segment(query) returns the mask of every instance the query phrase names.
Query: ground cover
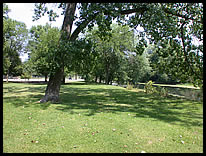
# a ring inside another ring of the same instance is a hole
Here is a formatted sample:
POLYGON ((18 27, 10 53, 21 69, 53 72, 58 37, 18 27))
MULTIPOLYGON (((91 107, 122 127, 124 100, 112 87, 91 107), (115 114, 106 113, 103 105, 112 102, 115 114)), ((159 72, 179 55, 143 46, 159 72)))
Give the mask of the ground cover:
POLYGON ((61 90, 61 101, 55 104, 49 103, 36 103, 44 94, 46 84, 33 84, 3 83, 3 152, 30 153, 55 153, 59 152, 84 153, 99 153, 103 152, 110 153, 139 153, 143 151, 150 153, 161 153, 166 152, 173 153, 186 152, 199 153, 203 152, 203 102, 191 101, 179 98, 171 97, 163 97, 146 94, 140 90, 131 91, 121 87, 106 85, 86 84, 81 82, 70 84, 62 85, 61 90))

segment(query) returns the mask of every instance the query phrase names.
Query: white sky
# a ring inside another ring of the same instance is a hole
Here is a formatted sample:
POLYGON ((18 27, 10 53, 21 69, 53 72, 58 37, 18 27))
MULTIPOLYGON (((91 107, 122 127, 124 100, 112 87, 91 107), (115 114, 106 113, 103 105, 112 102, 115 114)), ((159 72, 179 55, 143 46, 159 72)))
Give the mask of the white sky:
MULTIPOLYGON (((27 28, 28 29, 29 29, 34 25, 45 25, 48 21, 49 25, 51 23, 53 27, 61 27, 63 22, 63 15, 60 15, 60 17, 56 19, 56 22, 50 22, 48 17, 46 13, 44 17, 43 15, 39 20, 33 22, 32 20, 32 16, 34 16, 34 11, 35 3, 6 3, 11 10, 12 11, 8 13, 9 17, 18 21, 24 22, 26 24, 27 28)), ((61 10, 60 8, 59 10, 61 10)))

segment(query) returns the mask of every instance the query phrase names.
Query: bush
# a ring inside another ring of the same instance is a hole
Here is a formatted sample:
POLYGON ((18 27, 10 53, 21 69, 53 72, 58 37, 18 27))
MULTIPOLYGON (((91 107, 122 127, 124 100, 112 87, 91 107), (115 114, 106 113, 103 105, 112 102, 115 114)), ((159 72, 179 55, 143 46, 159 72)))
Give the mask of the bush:
POLYGON ((128 81, 127 86, 126 90, 127 89, 128 90, 132 90, 133 89, 133 85, 131 85, 128 81))
POLYGON ((161 87, 161 89, 159 93, 161 96, 168 96, 168 91, 165 87, 161 87))
POLYGON ((150 81, 146 83, 144 88, 147 94, 149 93, 153 93, 157 92, 156 88, 152 86, 154 82, 153 83, 150 79, 150 81))
POLYGON ((28 81, 31 77, 31 74, 27 73, 23 73, 21 76, 21 79, 28 79, 28 81))
POLYGON ((168 96, 168 90, 164 87, 159 87, 161 86, 154 87, 152 86, 154 82, 152 82, 151 80, 145 84, 145 90, 147 94, 150 93, 156 93, 160 95, 161 96, 168 96))

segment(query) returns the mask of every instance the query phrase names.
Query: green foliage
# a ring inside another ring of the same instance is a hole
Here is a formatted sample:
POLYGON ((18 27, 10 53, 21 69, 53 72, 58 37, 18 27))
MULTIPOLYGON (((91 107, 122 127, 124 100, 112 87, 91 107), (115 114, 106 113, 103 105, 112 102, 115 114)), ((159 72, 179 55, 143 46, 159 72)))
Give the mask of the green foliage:
POLYGON ((27 51, 25 41, 27 38, 28 32, 24 23, 13 20, 8 17, 8 12, 10 11, 7 5, 5 3, 3 6, 4 11, 3 16, 4 17, 3 20, 3 73, 6 74, 16 76, 21 75, 21 70, 19 70, 22 63, 20 57, 19 58, 20 53, 26 52, 27 51))
MULTIPOLYGON (((202 86, 203 82, 203 7, 203 3, 136 3, 81 3, 77 5, 81 16, 78 18, 74 15, 73 20, 78 19, 75 23, 78 27, 71 36, 71 39, 75 40, 79 33, 84 31, 87 26, 90 31, 93 28, 94 24, 98 24, 98 28, 96 36, 101 40, 100 44, 105 45, 98 49, 104 51, 107 64, 113 64, 112 61, 120 62, 121 57, 116 57, 117 52, 113 45, 109 44, 107 42, 111 43, 112 35, 113 37, 111 26, 112 20, 116 18, 118 23, 124 25, 128 24, 130 27, 135 28, 139 25, 143 27, 145 31, 138 32, 139 40, 137 46, 131 46, 132 48, 136 47, 136 53, 142 55, 146 46, 145 36, 148 38, 150 43, 155 45, 157 49, 156 53, 160 56, 159 61, 159 71, 171 76, 167 79, 173 79, 177 78, 181 81, 188 81, 189 76, 194 85, 202 86), (198 40, 200 45, 194 45, 191 40, 198 40), (129 17, 127 16, 132 13, 136 13, 129 17), (170 78, 173 74, 174 78, 170 78)), ((50 19, 53 20, 59 16, 52 9, 48 10, 47 4, 43 3, 36 4, 34 20, 38 19, 46 13, 48 13, 50 19)), ((114 77, 118 79, 113 73, 117 72, 125 75, 125 72, 120 71, 118 66, 114 64, 112 67, 108 67, 105 75, 104 76, 107 83, 114 77)), ((96 75, 102 73, 106 68, 104 64, 99 72, 94 68, 89 68, 92 74, 96 70, 96 75)), ((66 4, 60 3, 57 7, 63 9, 62 13, 65 13, 66 4)))
POLYGON ((22 71, 21 78, 24 79, 30 79, 32 77, 32 73, 34 76, 35 72, 33 68, 33 62, 29 61, 25 62, 24 62, 22 66, 21 65, 22 71))
POLYGON ((156 88, 152 86, 154 82, 152 82, 151 80, 146 83, 144 88, 146 93, 148 94, 151 93, 155 93, 156 92, 156 88))
POLYGON ((28 79, 29 80, 31 78, 31 74, 29 73, 24 73, 21 75, 21 79, 28 79))
MULTIPOLYGON (((161 46, 156 46, 153 51, 150 55, 150 61, 152 65, 153 69, 154 69, 158 72, 155 74, 161 74, 163 73, 167 74, 167 81, 170 82, 176 81, 177 82, 191 82, 195 85, 197 86, 197 85, 201 86, 202 80, 197 78, 198 77, 196 72, 198 72, 200 76, 203 70, 203 67, 202 56, 197 53, 190 53, 191 57, 193 57, 190 61, 194 63, 189 65, 187 61, 186 61, 184 52, 181 46, 176 42, 172 40, 170 41, 165 43, 158 44, 161 46)), ((159 80, 164 83, 164 79, 166 80, 164 77, 159 80)), ((189 54, 188 57, 190 57, 189 54)))
POLYGON ((168 92, 167 88, 163 87, 160 87, 159 91, 157 88, 157 92, 158 92, 160 96, 167 97, 168 96, 168 92))
POLYGON ((66 46, 60 45, 65 48, 65 50, 64 48, 65 53, 64 57, 66 58, 64 63, 65 67, 67 67, 68 70, 83 75, 89 74, 92 70, 95 62, 94 58, 96 54, 95 53, 90 42, 84 38, 83 38, 73 41, 68 41, 63 44, 66 46))
POLYGON ((8 12, 10 12, 10 9, 8 8, 8 4, 7 6, 4 2, 3 5, 3 17, 4 19, 8 19, 9 17, 8 16, 8 12))
POLYGON ((166 97, 168 96, 168 92, 167 88, 158 86, 156 87, 153 86, 154 82, 150 80, 150 82, 149 80, 146 84, 145 82, 145 88, 144 86, 145 91, 147 94, 151 94, 155 93, 161 96, 166 97))
POLYGON ((144 53, 141 55, 130 55, 127 60, 128 60, 127 69, 128 76, 130 81, 134 84, 138 82, 145 82, 149 80, 150 78, 151 73, 151 69, 148 59, 146 58, 146 54, 144 53))
POLYGON ((128 90, 132 90, 133 89, 133 85, 128 82, 127 81, 127 85, 126 89, 128 90))
POLYGON ((91 41, 93 45, 93 50, 92 54, 94 61, 92 70, 89 70, 90 74, 92 74, 100 79, 104 79, 108 85, 113 79, 120 84, 123 84, 129 80, 131 82, 137 82, 147 78, 146 74, 150 71, 148 59, 147 61, 145 54, 139 56, 134 52, 137 40, 136 36, 135 36, 133 31, 127 26, 122 26, 113 24, 111 32, 112 35, 109 40, 104 40, 98 35, 99 31, 97 27, 91 31, 88 31, 86 35, 86 39, 91 41))
POLYGON ((202 17, 203 5, 200 3, 175 3, 169 4, 161 4, 157 6, 160 6, 161 10, 159 10, 148 18, 152 19, 146 22, 155 22, 150 24, 144 25, 143 23, 145 29, 147 26, 147 33, 154 37, 154 40, 153 40, 157 47, 157 53, 161 58, 159 64, 160 70, 169 73, 175 77, 178 77, 182 82, 187 81, 189 76, 191 81, 196 87, 197 85, 201 86, 203 81, 203 51, 202 47, 203 27, 202 17), (194 45, 191 40, 195 40, 199 42, 199 45, 194 45), (157 27, 157 25, 161 25, 165 27, 157 27), (157 22, 156 18, 160 18, 157 22), (198 30, 196 29, 198 26, 198 30))
POLYGON ((59 66, 58 62, 60 62, 59 59, 61 59, 61 55, 58 52, 62 50, 59 45, 60 31, 59 32, 58 28, 53 28, 48 24, 47 24, 44 26, 37 25, 39 26, 33 26, 30 31, 31 33, 31 39, 28 46, 31 51, 29 61, 32 67, 36 72, 37 74, 42 75, 48 75, 55 70, 56 67, 59 66))

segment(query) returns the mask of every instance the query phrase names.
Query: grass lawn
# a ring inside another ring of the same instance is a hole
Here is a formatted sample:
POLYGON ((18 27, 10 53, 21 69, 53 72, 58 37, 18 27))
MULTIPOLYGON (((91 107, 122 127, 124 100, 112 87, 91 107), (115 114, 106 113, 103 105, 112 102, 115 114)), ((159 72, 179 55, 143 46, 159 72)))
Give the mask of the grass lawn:
POLYGON ((119 87, 115 86, 78 83, 69 84, 61 86, 61 102, 56 104, 49 103, 36 103, 44 94, 46 85, 13 83, 3 83, 3 152, 10 153, 16 152, 17 153, 40 153, 81 153, 102 153, 100 152, 109 153, 139 153, 144 150, 147 153, 163 153, 165 152, 176 153, 182 152, 203 153, 203 103, 170 97, 166 98, 146 94, 140 90, 132 91, 119 87))

